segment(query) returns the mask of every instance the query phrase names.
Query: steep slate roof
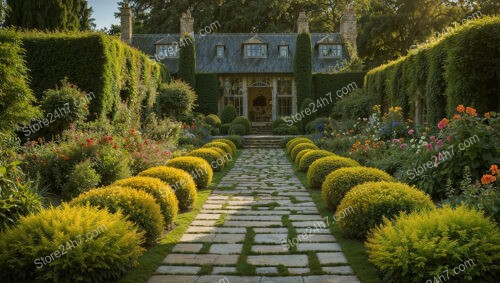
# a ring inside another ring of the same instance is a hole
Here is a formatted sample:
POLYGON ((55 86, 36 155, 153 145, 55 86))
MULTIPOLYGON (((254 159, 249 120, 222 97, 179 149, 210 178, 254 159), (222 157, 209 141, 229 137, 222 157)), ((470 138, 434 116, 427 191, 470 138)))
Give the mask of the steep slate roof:
MULTIPOLYGON (((196 60, 196 66, 197 72, 208 73, 293 73, 293 64, 296 45, 297 34, 290 33, 284 34, 255 34, 251 33, 243 34, 234 33, 230 34, 210 34, 203 36, 195 34, 196 60), (244 58, 243 44, 253 38, 260 40, 268 44, 268 49, 267 58, 244 58), (285 58, 279 57, 278 45, 289 45, 289 57, 285 58), (225 58, 217 58, 216 53, 216 45, 225 45, 225 58)), ((341 63, 342 59, 347 59, 347 51, 345 47, 343 49, 343 58, 329 59, 319 58, 317 43, 323 40, 323 42, 343 44, 343 39, 339 33, 328 34, 324 33, 320 34, 311 34, 313 53, 313 72, 323 72, 330 67, 341 63)), ((153 56, 156 51, 156 44, 171 44, 174 42, 179 42, 179 34, 139 34, 133 36, 132 45, 147 54, 153 56)), ((176 73, 178 69, 179 58, 169 58, 161 61, 167 65, 170 73, 176 73)))

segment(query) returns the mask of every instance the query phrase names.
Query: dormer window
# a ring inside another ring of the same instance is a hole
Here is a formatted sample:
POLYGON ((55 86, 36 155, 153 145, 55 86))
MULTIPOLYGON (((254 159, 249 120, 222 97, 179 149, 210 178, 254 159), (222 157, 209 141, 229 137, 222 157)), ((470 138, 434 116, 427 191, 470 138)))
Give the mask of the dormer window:
POLYGON ((157 54, 161 59, 161 57, 168 58, 178 58, 179 56, 179 49, 178 45, 157 45, 157 54))
POLYGON ((279 57, 289 57, 289 49, 288 45, 280 45, 279 48, 279 57))
POLYGON ((342 56, 342 45, 332 44, 323 44, 319 45, 319 53, 321 58, 341 58, 342 56))
POLYGON ((225 49, 224 45, 217 45, 216 48, 216 54, 217 58, 222 58, 224 57, 225 49))
POLYGON ((249 44, 245 45, 245 57, 250 58, 266 58, 267 56, 267 45, 263 44, 249 44))

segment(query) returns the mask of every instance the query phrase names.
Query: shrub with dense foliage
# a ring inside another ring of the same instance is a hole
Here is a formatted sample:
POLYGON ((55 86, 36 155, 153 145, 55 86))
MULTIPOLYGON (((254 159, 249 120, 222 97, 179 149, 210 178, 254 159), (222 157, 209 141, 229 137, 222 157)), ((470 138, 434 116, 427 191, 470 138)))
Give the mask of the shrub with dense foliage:
POLYGON ((316 119, 316 112, 313 111, 317 109, 316 104, 312 99, 308 97, 308 98, 304 99, 301 105, 299 113, 301 113, 302 117, 302 118, 299 123, 299 127, 302 132, 305 132, 306 125, 316 119))
POLYGON ((174 223, 178 213, 178 201, 175 193, 169 185, 157 178, 147 177, 142 177, 138 176, 120 180, 112 184, 112 186, 126 187, 146 192, 147 193, 154 197, 155 200, 160 207, 163 217, 166 228, 170 226, 174 223))
POLYGON ((207 124, 215 128, 219 128, 221 125, 221 121, 219 117, 217 115, 213 114, 210 114, 206 116, 204 120, 207 124))
POLYGON ((235 107, 231 104, 230 104, 226 106, 225 106, 220 116, 222 124, 226 124, 231 123, 237 116, 238 118, 238 113, 235 107))
POLYGON ((296 137, 298 138, 294 138, 288 141, 286 144, 287 153, 289 153, 290 154, 293 148, 297 145, 301 143, 305 143, 310 142, 308 143, 314 144, 314 143, 311 139, 303 137, 296 137))
POLYGON ((352 159, 338 156, 329 156, 318 159, 311 164, 307 173, 307 177, 309 185, 313 188, 320 189, 328 174, 338 169, 346 167, 354 167, 361 166, 358 162, 352 159))
POLYGON ((165 117, 173 115, 187 115, 191 114, 195 106, 196 94, 192 88, 186 83, 182 81, 176 80, 178 81, 173 81, 168 84, 162 84, 159 89, 158 99, 157 101, 159 116, 161 117, 165 117))
POLYGON ((192 151, 187 155, 202 158, 209 163, 214 171, 219 171, 220 173, 224 167, 225 159, 222 159, 223 155, 212 148, 201 148, 192 151), (217 161, 220 160, 218 165, 217 161))
POLYGON ((68 176, 67 181, 62 187, 62 191, 61 192, 64 199, 70 199, 79 195, 82 193, 87 191, 98 186, 101 181, 101 175, 93 168, 93 164, 90 158, 76 164, 71 170, 68 176))
POLYGON ((447 273, 458 276, 465 282, 496 282, 500 269, 500 233, 497 225, 478 211, 461 206, 455 209, 445 206, 445 207, 429 211, 423 211, 402 215, 394 221, 385 220, 383 225, 373 230, 369 236, 366 244, 370 261, 377 266, 384 282, 422 282, 442 277, 447 278, 447 273), (453 273, 453 268, 457 268, 458 274, 453 273), (461 269, 465 266, 465 270, 461 269))
POLYGON ((339 226, 345 237, 349 238, 364 239, 370 230, 382 223, 384 217, 392 220, 402 212, 409 212, 435 208, 430 196, 414 188, 402 183, 388 182, 383 181, 379 182, 368 182, 357 186, 351 189, 345 196, 337 208, 337 214, 343 211, 352 210, 351 214, 339 220, 339 226))
POLYGON ((175 193, 179 202, 179 209, 184 211, 189 209, 197 199, 197 195, 196 184, 193 179, 189 173, 183 170, 171 167, 163 166, 160 166, 151 168, 140 173, 139 176, 144 176, 156 178, 160 179, 171 186, 175 193))
POLYGON ((218 113, 219 100, 221 89, 219 85, 218 75, 214 73, 197 73, 196 76, 196 84, 195 91, 196 89, 197 98, 196 105, 197 103, 196 112, 207 114, 218 113))
POLYGON ((194 42, 194 38, 189 35, 179 35, 182 37, 182 41, 188 44, 181 44, 179 55, 179 67, 177 77, 188 84, 193 88, 196 86, 196 51, 194 42))
POLYGON ((297 108, 301 108, 300 107, 305 99, 312 97, 312 49, 311 38, 310 34, 306 33, 302 33, 297 36, 296 43, 296 49, 294 57, 294 75, 296 83, 297 95, 297 108))
POLYGON ((120 210, 127 216, 129 220, 135 223, 141 230, 145 232, 145 245, 153 245, 161 235, 164 227, 163 225, 164 221, 161 212, 160 207, 156 202, 152 195, 143 191, 136 190, 131 188, 115 186, 108 186, 110 187, 99 188, 88 191, 73 199, 70 203, 71 206, 84 206, 88 203, 92 206, 102 209, 106 209, 112 213, 114 213, 120 210))
POLYGON ((232 150, 230 146, 227 144, 223 142, 210 142, 204 145, 203 144, 203 148, 210 148, 214 147, 222 149, 225 152, 224 155, 229 153, 230 155, 232 151, 232 150))
POLYGON ((176 168, 181 169, 189 173, 193 178, 196 184, 198 190, 206 188, 211 184, 213 176, 213 171, 209 163, 205 160, 201 158, 192 156, 183 156, 181 157, 173 158, 166 163, 166 166, 172 167, 176 168))
MULTIPOLYGON (((307 172, 311 164, 315 161, 321 158, 334 155, 332 152, 324 150, 312 150, 312 151, 305 153, 301 158, 299 164, 299 169, 303 172, 307 172)), ((297 155, 296 159, 298 157, 298 153, 297 155)))
POLYGON ((243 138, 241 136, 237 135, 229 135, 231 136, 226 136, 225 139, 228 140, 232 141, 236 147, 238 150, 238 148, 242 148, 243 144, 243 138))
POLYGON ((138 264, 138 258, 145 250, 139 246, 143 243, 143 232, 138 232, 136 226, 130 222, 120 213, 111 214, 107 211, 94 208, 89 206, 72 207, 65 204, 59 207, 43 210, 39 213, 22 218, 17 226, 0 234, 0 282, 22 282, 26 281, 47 282, 100 282, 118 279, 132 267, 138 264))
POLYGON ((234 125, 238 124, 243 125, 245 128, 245 134, 250 134, 251 132, 251 124, 248 118, 244 116, 238 116, 240 117, 236 117, 231 123, 233 127, 234 125))
POLYGON ((294 161, 296 165, 299 165, 302 158, 306 153, 316 150, 314 149, 305 149, 301 151, 296 155, 295 161, 294 161))
POLYGON ((228 134, 233 135, 238 135, 242 136, 247 134, 246 126, 240 123, 232 123, 229 128, 228 130, 228 134))
POLYGON ((295 161, 297 154, 301 151, 305 149, 318 149, 318 148, 315 144, 307 142, 303 143, 301 143, 294 146, 290 153, 291 155, 292 160, 294 160, 295 161))
POLYGON ((328 174, 321 188, 322 190, 322 195, 330 210, 335 211, 347 192, 356 186, 368 182, 373 182, 382 181, 393 182, 396 180, 384 171, 375 168, 361 167, 348 167, 338 169, 328 174))
POLYGON ((231 155, 235 155, 237 151, 237 147, 235 143, 230 140, 226 138, 222 139, 215 139, 211 141, 214 142, 220 142, 225 143, 230 146, 232 151, 231 150, 231 155))

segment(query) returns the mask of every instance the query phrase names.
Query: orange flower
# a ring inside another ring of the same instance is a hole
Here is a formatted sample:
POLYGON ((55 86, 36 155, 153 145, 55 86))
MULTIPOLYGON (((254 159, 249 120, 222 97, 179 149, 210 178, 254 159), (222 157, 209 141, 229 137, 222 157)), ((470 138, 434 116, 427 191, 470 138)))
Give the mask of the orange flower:
POLYGON ((484 115, 487 119, 491 119, 489 118, 491 117, 490 112, 486 112, 484 115))
POLYGON ((498 166, 496 165, 491 165, 490 169, 492 174, 495 175, 500 173, 498 169, 498 166))
POLYGON ((453 118, 453 119, 458 120, 462 117, 458 114, 455 114, 453 118))
POLYGON ((495 181, 496 181, 496 177, 493 177, 495 176, 488 174, 486 174, 482 176, 481 181, 483 185, 486 185, 495 181))
POLYGON ((475 109, 471 107, 467 107, 466 109, 466 113, 470 115, 475 117, 476 115, 477 117, 476 109, 475 109))
POLYGON ((459 113, 463 113, 465 109, 463 105, 460 105, 456 108, 459 113))
POLYGON ((443 118, 438 124, 438 128, 441 130, 446 127, 449 123, 449 120, 447 118, 443 118))

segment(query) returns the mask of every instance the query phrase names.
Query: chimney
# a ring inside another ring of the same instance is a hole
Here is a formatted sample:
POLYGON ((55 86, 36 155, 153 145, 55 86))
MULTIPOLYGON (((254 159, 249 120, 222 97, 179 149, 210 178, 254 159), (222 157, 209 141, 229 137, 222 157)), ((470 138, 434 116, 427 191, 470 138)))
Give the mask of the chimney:
POLYGON ((309 22, 306 12, 300 12, 298 20, 298 32, 299 34, 304 33, 309 33, 309 22))
POLYGON ((348 8, 340 20, 340 32, 344 39, 348 42, 349 42, 355 53, 356 52, 357 52, 357 22, 356 18, 355 11, 351 3, 348 7, 348 8))
POLYGON ((121 40, 129 45, 132 44, 132 11, 130 7, 125 2, 121 8, 121 40))
POLYGON ((194 27, 193 29, 194 23, 194 19, 192 16, 190 11, 188 10, 186 13, 182 13, 182 16, 180 20, 180 36, 183 37, 186 33, 191 35, 192 37, 194 34, 194 27))

